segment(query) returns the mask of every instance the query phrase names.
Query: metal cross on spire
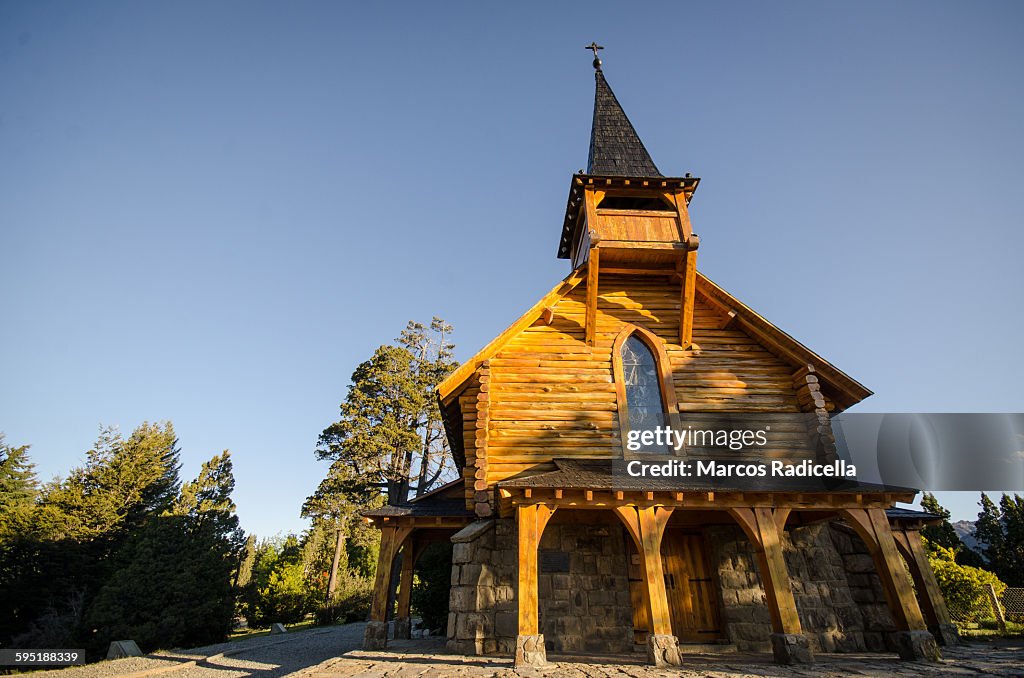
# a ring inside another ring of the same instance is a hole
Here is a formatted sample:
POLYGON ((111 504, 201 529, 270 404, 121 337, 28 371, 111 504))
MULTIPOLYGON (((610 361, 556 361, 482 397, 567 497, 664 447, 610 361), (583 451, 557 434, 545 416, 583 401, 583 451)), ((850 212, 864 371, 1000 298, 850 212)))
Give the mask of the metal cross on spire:
POLYGON ((604 47, 599 45, 595 42, 593 42, 589 45, 585 46, 585 49, 589 49, 593 51, 594 55, 593 66, 596 71, 601 71, 602 62, 598 55, 598 50, 604 50, 604 47))

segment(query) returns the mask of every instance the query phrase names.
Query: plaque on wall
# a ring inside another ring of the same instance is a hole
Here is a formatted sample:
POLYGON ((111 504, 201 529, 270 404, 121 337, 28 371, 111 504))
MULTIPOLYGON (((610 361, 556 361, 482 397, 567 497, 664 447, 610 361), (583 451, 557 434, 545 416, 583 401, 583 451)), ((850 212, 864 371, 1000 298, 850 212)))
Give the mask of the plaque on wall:
POLYGON ((569 572, 570 554, 564 551, 543 549, 539 551, 539 559, 540 571, 544 573, 548 573, 569 572))

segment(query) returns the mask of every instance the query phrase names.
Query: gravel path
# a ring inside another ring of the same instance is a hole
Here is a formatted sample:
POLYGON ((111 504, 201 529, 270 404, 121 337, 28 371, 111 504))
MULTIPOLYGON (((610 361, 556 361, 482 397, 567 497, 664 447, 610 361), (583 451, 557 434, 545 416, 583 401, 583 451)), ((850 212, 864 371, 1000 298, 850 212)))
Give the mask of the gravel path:
POLYGON ((967 643, 955 648, 942 648, 945 659, 940 665, 901 662, 892 655, 869 654, 819 655, 814 667, 784 667, 773 664, 768 655, 686 655, 683 667, 665 670, 643 665, 643 656, 575 658, 552 656, 550 665, 540 669, 515 671, 508 657, 469 657, 446 653, 443 639, 391 641, 386 651, 360 651, 365 624, 361 623, 254 638, 200 648, 161 652, 145 657, 123 659, 44 673, 58 674, 50 678, 192 678, 274 678, 291 674, 299 678, 459 678, 550 678, 755 678, 836 678, 854 675, 881 678, 915 678, 920 675, 977 678, 984 676, 1024 676, 1024 642, 1018 639, 986 643, 967 643))
POLYGON ((357 623, 326 628, 291 632, 281 635, 263 636, 187 650, 159 651, 148 656, 105 661, 84 666, 37 673, 36 675, 50 675, 54 678, 146 678, 164 675, 168 678, 240 678, 247 675, 256 678, 274 678, 302 671, 360 646, 362 641, 365 624, 357 623))

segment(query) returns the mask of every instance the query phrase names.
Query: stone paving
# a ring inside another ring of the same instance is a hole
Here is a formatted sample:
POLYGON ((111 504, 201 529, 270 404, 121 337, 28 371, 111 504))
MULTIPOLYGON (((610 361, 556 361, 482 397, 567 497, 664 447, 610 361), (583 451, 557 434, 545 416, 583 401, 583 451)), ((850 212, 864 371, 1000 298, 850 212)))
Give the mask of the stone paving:
POLYGON ((855 676, 901 677, 906 676, 1024 676, 1024 640, 966 644, 955 648, 943 648, 945 660, 940 664, 902 662, 893 655, 875 654, 836 654, 818 655, 812 667, 785 667, 774 664, 768 655, 729 654, 725 655, 685 655, 685 666, 678 669, 657 669, 645 665, 642 656, 575 657, 550 655, 548 667, 515 671, 508 658, 453 655, 445 651, 440 640, 391 641, 386 651, 353 650, 301 671, 302 678, 385 678, 415 676, 425 677, 508 678, 515 676, 549 676, 561 678, 650 678, 666 676, 683 676, 693 678, 742 678, 750 676, 782 677, 855 676))

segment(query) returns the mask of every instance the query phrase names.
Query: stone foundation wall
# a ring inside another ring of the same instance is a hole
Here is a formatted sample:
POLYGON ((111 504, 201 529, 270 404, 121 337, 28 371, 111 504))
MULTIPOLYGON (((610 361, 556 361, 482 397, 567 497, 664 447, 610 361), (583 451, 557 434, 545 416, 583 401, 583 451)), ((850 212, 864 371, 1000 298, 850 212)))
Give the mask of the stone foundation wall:
POLYGON ((633 651, 632 605, 630 598, 627 568, 626 535, 621 524, 549 524, 540 541, 541 555, 546 551, 568 555, 568 572, 545 572, 542 558, 538 580, 538 594, 540 613, 540 627, 548 651, 575 653, 621 653, 633 651))
MULTIPOLYGON (((547 525, 540 544, 541 558, 538 580, 539 621, 547 650, 555 652, 591 652, 614 653, 631 651, 633 642, 632 611, 628 585, 624 528, 616 524, 552 524, 547 525), (544 571, 544 551, 562 553, 568 567, 564 572, 544 571)), ((517 573, 517 537, 514 523, 510 518, 475 522, 453 537, 453 562, 447 635, 449 649, 464 654, 510 654, 514 652, 518 626, 516 589, 517 573)))
MULTIPOLYGON (((625 529, 611 516, 591 524, 551 521, 541 539, 538 583, 539 621, 547 651, 574 653, 619 653, 633 650, 632 608, 629 591, 625 529)), ((816 652, 895 651, 894 624, 887 607, 882 586, 866 546, 851 530, 824 523, 787 530, 782 545, 803 630, 816 652)), ((462 654, 513 654, 518 628, 517 599, 517 536, 513 519, 496 519, 475 522, 453 537, 453 560, 447 647, 462 654)), ((754 550, 739 526, 723 525, 706 528, 709 563, 719 582, 721 620, 726 637, 742 651, 770 652, 771 624, 754 550)))
MULTIPOLYGON (((783 542, 784 552, 801 626, 815 652, 847 652, 895 650, 892 634, 895 630, 873 562, 863 542, 851 532, 827 523, 787 530, 783 542)), ((754 550, 738 526, 716 526, 707 529, 710 566, 717 571, 720 584, 721 617, 728 637, 742 651, 770 651, 771 625, 754 550)))
POLYGON ((508 519, 477 521, 453 536, 453 560, 447 636, 448 649, 462 654, 475 655, 499 653, 510 654, 514 652, 518 625, 516 592, 517 556, 514 523, 508 519))
POLYGON ((875 568, 873 560, 865 544, 851 529, 844 527, 833 527, 830 531, 832 542, 843 561, 852 598, 861 614, 863 621, 864 649, 875 652, 888 651, 897 651, 895 636, 896 627, 888 607, 883 587, 875 568))

